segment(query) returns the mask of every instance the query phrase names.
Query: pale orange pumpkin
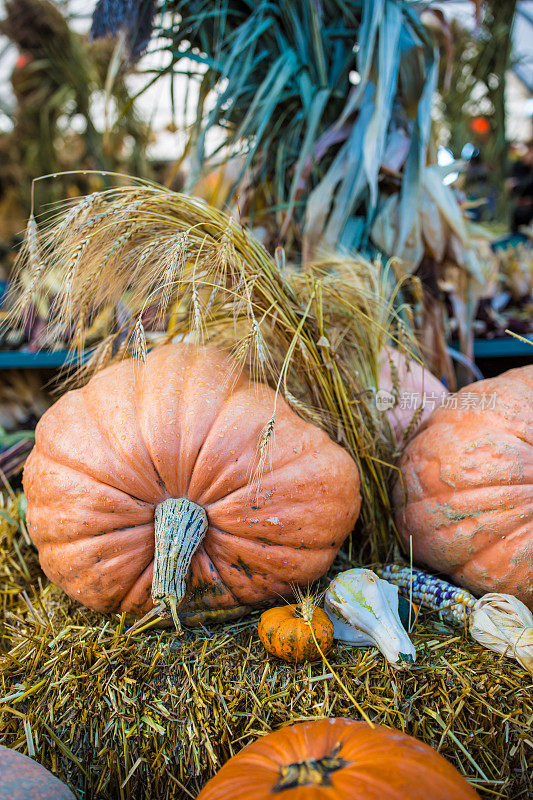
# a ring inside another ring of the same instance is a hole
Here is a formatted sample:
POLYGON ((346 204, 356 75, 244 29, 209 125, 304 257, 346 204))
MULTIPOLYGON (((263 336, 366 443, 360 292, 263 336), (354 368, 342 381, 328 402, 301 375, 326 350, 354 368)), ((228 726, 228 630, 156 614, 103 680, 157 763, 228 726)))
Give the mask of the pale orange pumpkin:
POLYGON ((479 795, 450 763, 429 746, 399 731, 342 718, 333 718, 306 722, 285 727, 253 742, 228 761, 201 791, 198 800, 265 800, 272 798, 298 800, 479 800, 479 795))
POLYGON ((515 595, 533 610, 533 366, 525 366, 494 378, 469 385, 447 400, 450 407, 437 410, 407 447, 401 466, 401 479, 395 487, 396 522, 402 539, 408 549, 411 536, 415 561, 447 575, 476 594, 500 592, 515 595))
POLYGON ((144 365, 128 360, 101 371, 82 389, 67 393, 41 418, 36 431, 36 443, 24 471, 30 534, 39 551, 41 566, 49 578, 80 602, 98 611, 132 611, 142 615, 153 607, 153 599, 173 602, 184 614, 239 611, 291 593, 291 586, 307 585, 325 573, 357 518, 360 505, 358 468, 350 456, 317 427, 302 420, 278 396, 271 446, 266 455, 262 479, 257 477, 259 443, 273 413, 276 399, 270 387, 250 382, 233 360, 215 349, 176 344, 154 349, 144 365), (157 541, 154 576, 154 537, 157 541))
POLYGON ((409 358, 401 350, 388 346, 383 349, 380 361, 379 389, 384 390, 392 395, 393 391, 397 389, 399 396, 394 406, 383 411, 386 415, 397 438, 401 442, 407 427, 412 435, 449 394, 446 388, 428 369, 424 369, 419 362, 409 358), (393 369, 396 374, 396 379, 392 376, 393 369), (417 412, 421 406, 422 410, 417 412))

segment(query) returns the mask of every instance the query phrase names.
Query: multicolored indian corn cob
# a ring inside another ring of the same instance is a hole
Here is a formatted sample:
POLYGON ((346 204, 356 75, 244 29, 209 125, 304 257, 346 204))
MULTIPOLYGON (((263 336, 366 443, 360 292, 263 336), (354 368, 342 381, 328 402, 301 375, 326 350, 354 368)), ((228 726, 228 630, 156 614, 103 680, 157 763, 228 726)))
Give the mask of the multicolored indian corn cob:
POLYGON ((476 601, 473 595, 466 590, 454 586, 446 581, 422 571, 398 564, 392 564, 376 568, 375 572, 384 579, 397 586, 402 595, 409 597, 415 602, 440 612, 445 619, 462 625, 467 619, 476 601))

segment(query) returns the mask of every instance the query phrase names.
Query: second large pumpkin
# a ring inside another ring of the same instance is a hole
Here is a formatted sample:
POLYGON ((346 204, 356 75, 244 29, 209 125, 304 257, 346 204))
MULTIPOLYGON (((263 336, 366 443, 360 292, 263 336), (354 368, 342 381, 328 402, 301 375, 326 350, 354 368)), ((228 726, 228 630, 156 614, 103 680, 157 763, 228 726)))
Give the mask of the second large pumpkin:
POLYGON ((36 430, 36 444, 25 468, 24 486, 28 502, 28 525, 45 573, 75 599, 96 610, 147 612, 153 605, 151 593, 154 564, 154 515, 169 498, 185 498, 207 522, 207 530, 188 566, 186 596, 180 610, 187 612, 227 610, 256 605, 289 593, 293 585, 306 585, 325 573, 355 522, 360 508, 359 477, 356 463, 320 429, 298 418, 281 398, 277 399, 274 432, 260 481, 257 474, 259 440, 274 411, 274 392, 267 386, 250 382, 231 359, 214 349, 181 344, 158 348, 149 355, 145 366, 137 366, 130 360, 103 370, 82 389, 67 393, 42 418, 36 430))
POLYGON ((408 551, 411 537, 414 560, 444 574, 477 594, 500 592, 513 594, 533 609, 533 366, 526 366, 466 387, 448 399, 446 406, 435 411, 408 446, 401 463, 401 478, 395 489, 397 527, 408 551))

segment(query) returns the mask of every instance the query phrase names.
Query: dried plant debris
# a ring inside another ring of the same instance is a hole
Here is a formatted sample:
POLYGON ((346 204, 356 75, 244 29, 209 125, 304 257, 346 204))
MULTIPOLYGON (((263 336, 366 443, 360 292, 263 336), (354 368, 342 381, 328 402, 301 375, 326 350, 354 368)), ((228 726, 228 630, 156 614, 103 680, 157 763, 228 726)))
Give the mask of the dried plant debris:
MULTIPOLYGON (((386 557, 390 546, 392 517, 387 487, 396 475, 393 465, 399 449, 387 415, 378 412, 375 401, 384 347, 394 345, 410 357, 419 358, 410 308, 401 298, 408 283, 411 295, 419 289, 415 278, 396 279, 394 265, 333 256, 297 271, 286 264, 281 251, 274 258, 237 221, 197 200, 151 184, 139 184, 106 191, 69 208, 50 212, 21 249, 7 326, 23 322, 29 313, 27 288, 32 286, 33 304, 46 298, 53 275, 63 288, 50 312, 48 336, 68 341, 71 347, 82 350, 93 320, 108 320, 99 330, 99 342, 82 368, 81 381, 115 360, 131 355, 144 362, 147 350, 176 337, 221 346, 235 354, 252 378, 267 381, 304 418, 322 426, 357 461, 362 477, 362 521, 373 558, 386 557), (40 255, 37 267, 33 255, 36 247, 40 255)), ((393 375, 395 397, 400 388, 393 375)))
MULTIPOLYGON (((434 614, 420 614, 413 635, 418 660, 409 671, 397 673, 376 650, 335 646, 325 662, 292 666, 266 655, 256 633, 258 613, 231 624, 176 632, 147 627, 130 633, 125 617, 97 615, 82 608, 45 580, 37 565, 37 556, 18 527, 19 501, 11 496, 0 515, 0 588, 2 621, 0 647, 0 742, 34 757, 73 789, 79 798, 184 800, 193 796, 224 761, 253 739, 287 723, 327 716, 360 717, 344 687, 373 721, 406 731, 438 749, 472 782, 483 798, 526 799, 533 790, 533 699, 531 679, 520 666, 485 650, 470 640, 466 631, 440 622, 434 614)), ((335 571, 351 566, 343 556, 335 571)))

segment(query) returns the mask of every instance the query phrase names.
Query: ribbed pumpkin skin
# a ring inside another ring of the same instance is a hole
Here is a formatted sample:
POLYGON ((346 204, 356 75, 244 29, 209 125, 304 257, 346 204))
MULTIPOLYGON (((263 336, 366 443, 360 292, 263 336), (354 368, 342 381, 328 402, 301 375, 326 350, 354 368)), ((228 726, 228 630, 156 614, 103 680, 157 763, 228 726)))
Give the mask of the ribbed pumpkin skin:
POLYGON ((36 443, 24 471, 30 534, 39 551, 41 565, 48 577, 79 602, 104 613, 117 610, 144 613, 153 606, 150 593, 153 570, 155 505, 170 497, 186 497, 205 508, 210 525, 205 538, 193 557, 189 573, 190 592, 181 610, 228 609, 257 604, 290 593, 290 584, 307 584, 327 571, 343 541, 354 526, 360 505, 358 469, 349 455, 318 428, 303 421, 278 397, 274 436, 258 494, 252 477, 257 466, 259 438, 274 409, 274 392, 267 386, 251 383, 233 361, 215 349, 179 344, 158 348, 148 355, 146 368, 128 360, 101 371, 82 389, 67 393, 41 418, 36 431, 36 443))
POLYGON ((284 606, 269 609, 262 614, 258 624, 258 633, 261 641, 268 652, 286 661, 297 663, 316 660, 321 655, 314 641, 311 626, 315 638, 324 654, 328 652, 332 645, 334 636, 334 626, 326 612, 320 608, 315 608, 308 622, 302 617, 300 604, 289 604, 284 606))
POLYGON ((402 478, 407 491, 407 502, 400 482, 395 488, 396 521, 404 544, 409 547, 409 535, 413 536, 413 553, 415 561, 447 575, 476 594, 491 592, 511 593, 533 609, 533 366, 527 366, 466 387, 457 393, 457 409, 437 409, 407 448, 401 466, 402 478), (482 408, 483 394, 489 407, 482 408))
POLYGON ((0 745, 0 800, 75 800, 74 796, 70 790, 51 773, 34 760, 18 752, 0 745))
POLYGON ((287 800, 479 800, 479 796, 453 766, 430 747, 401 732, 378 726, 372 729, 365 723, 340 718, 305 722, 283 728, 255 741, 229 760, 199 794, 198 800, 266 800, 273 797, 287 800), (325 758, 342 759, 347 763, 327 774, 322 785, 303 785, 292 788, 276 789, 282 779, 282 769, 289 765, 310 760, 318 761, 325 758))

